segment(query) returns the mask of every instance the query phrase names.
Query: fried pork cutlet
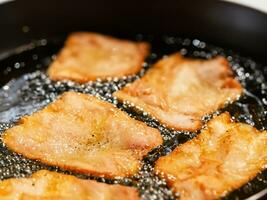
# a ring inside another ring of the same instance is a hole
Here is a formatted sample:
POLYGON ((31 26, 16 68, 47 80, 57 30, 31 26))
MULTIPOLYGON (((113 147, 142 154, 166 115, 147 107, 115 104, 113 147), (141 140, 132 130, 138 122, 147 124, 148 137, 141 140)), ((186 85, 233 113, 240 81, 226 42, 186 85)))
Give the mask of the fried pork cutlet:
POLYGON ((3 141, 10 149, 27 157, 32 159, 36 159, 48 164, 86 174, 103 176, 112 178, 118 176, 122 177, 134 175, 140 166, 141 159, 151 150, 162 143, 162 138, 158 130, 147 126, 142 122, 133 119, 110 103, 100 100, 95 97, 89 95, 73 92, 65 92, 59 99, 52 103, 42 110, 37 112, 30 116, 23 117, 17 125, 7 130, 3 135, 3 141))
POLYGON ((176 53, 160 60, 146 73, 144 77, 125 87, 121 90, 114 93, 117 98, 122 101, 127 101, 135 104, 143 109, 162 123, 169 127, 178 130, 185 130, 194 131, 200 129, 202 124, 201 120, 204 115, 211 113, 222 107, 228 102, 236 100, 242 92, 241 85, 232 76, 232 72, 227 60, 222 57, 218 57, 210 60, 203 60, 183 58, 180 54, 176 53))
POLYGON ((116 185, 110 185, 103 183, 99 183, 95 181, 89 180, 82 180, 70 175, 61 174, 56 172, 51 172, 46 170, 42 170, 35 173, 29 178, 13 178, 1 181, 0 182, 0 199, 3 200, 74 200, 89 200, 96 199, 107 200, 125 200, 123 199, 135 200, 139 199, 139 195, 136 189, 124 186, 116 185))
POLYGON ((121 77, 127 75, 132 75, 138 72, 141 68, 145 58, 149 52, 149 44, 144 42, 136 42, 117 39, 112 37, 94 33, 82 32, 78 32, 72 34, 68 37, 64 47, 55 60, 49 67, 48 72, 49 77, 53 80, 71 80, 80 83, 84 83, 99 78, 104 79, 108 77, 121 77))
POLYGON ((260 132, 250 125, 232 122, 228 113, 224 113, 212 119, 207 125, 206 129, 202 130, 200 134, 195 138, 177 147, 173 152, 166 156, 162 157, 156 162, 155 169, 158 174, 167 180, 168 185, 176 192, 180 194, 181 200, 201 200, 216 199, 224 196, 229 192, 240 187, 252 179, 267 166, 267 131, 260 132))

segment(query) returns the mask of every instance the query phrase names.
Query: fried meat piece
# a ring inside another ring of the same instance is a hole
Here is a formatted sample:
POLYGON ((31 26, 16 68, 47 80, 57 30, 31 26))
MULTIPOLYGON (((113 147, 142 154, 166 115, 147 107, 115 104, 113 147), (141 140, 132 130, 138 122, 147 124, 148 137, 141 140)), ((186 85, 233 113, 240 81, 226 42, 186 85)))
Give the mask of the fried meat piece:
POLYGON ((64 47, 55 60, 49 67, 48 72, 49 77, 53 80, 71 80, 76 82, 83 83, 99 78, 116 77, 120 77, 137 73, 141 68, 145 58, 149 52, 149 44, 144 42, 132 42, 132 41, 116 39, 112 37, 94 33, 82 32, 78 32, 70 35, 67 40, 64 47))
POLYGON ((228 113, 225 113, 213 118, 201 132, 197 137, 176 148, 173 152, 166 156, 162 157, 156 162, 155 169, 158 174, 167 180, 168 184, 174 191, 179 193, 182 200, 191 200, 196 199, 201 200, 216 199, 224 196, 229 192, 240 187, 252 179, 267 166, 267 131, 260 131, 249 125, 241 123, 236 123, 232 122, 228 113))
POLYGON ((133 119, 110 103, 100 100, 95 97, 89 95, 73 92, 65 92, 59 99, 52 103, 42 110, 37 112, 30 116, 23 117, 17 125, 7 130, 3 135, 3 141, 10 149, 27 157, 32 159, 36 159, 48 164, 58 166, 62 168, 76 171, 85 174, 98 175, 112 178, 119 176, 123 177, 135 174, 140 166, 140 160, 152 149, 162 143, 162 138, 158 130, 147 126, 142 122, 133 119))
POLYGON ((0 182, 0 196, 1 200, 57 200, 74 200, 72 199, 81 200, 99 199, 104 200, 122 200, 126 199, 135 200, 139 199, 139 195, 136 189, 124 186, 116 185, 110 185, 103 183, 99 183, 95 181, 89 180, 85 180, 79 179, 73 176, 45 170, 40 170, 28 178, 13 178, 1 181, 0 182))
POLYGON ((242 91, 242 87, 232 76, 231 68, 226 59, 219 57, 209 60, 203 60, 183 58, 180 54, 176 53, 157 62, 142 78, 114 93, 117 98, 122 101, 127 101, 135 104, 143 109, 162 123, 177 130, 185 130, 194 131, 200 129, 202 124, 201 120, 204 115, 215 111, 219 108, 225 105, 225 103, 236 100, 240 95, 242 91))

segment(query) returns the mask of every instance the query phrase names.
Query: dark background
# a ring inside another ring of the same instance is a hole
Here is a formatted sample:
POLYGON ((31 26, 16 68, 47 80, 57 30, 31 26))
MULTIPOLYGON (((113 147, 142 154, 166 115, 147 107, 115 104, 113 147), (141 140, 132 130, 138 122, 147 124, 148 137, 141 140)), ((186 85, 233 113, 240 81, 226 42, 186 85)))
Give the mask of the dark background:
POLYGON ((215 45, 232 49, 240 53, 244 56, 248 56, 267 65, 267 15, 258 11, 245 7, 230 3, 212 0, 203 0, 199 1, 187 0, 142 0, 129 1, 123 0, 114 0, 110 1, 100 0, 89 1, 77 0, 73 1, 59 0, 48 0, 44 1, 30 0, 17 0, 17 1, 6 3, 0 6, 0 53, 6 51, 23 44, 29 43, 32 39, 49 38, 53 38, 64 35, 72 31, 83 30, 95 31, 105 33, 122 36, 129 34, 142 33, 156 34, 160 35, 165 34, 200 39, 215 45))

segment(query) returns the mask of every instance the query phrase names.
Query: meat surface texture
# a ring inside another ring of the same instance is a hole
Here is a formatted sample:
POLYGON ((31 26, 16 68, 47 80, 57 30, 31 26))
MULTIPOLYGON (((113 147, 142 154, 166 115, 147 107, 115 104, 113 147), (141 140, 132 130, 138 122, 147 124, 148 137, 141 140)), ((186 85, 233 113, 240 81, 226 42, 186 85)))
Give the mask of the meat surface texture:
POLYGON ((173 152, 166 156, 159 158, 155 166, 156 173, 167 180, 168 184, 174 191, 179 193, 182 200, 205 200, 216 199, 224 196, 229 192, 240 187, 252 179, 267 166, 267 131, 259 131, 250 125, 232 122, 228 113, 225 113, 213 118, 201 132, 197 137, 177 147, 173 152))
POLYGON ((238 81, 233 78, 231 68, 227 60, 222 57, 218 57, 208 60, 203 60, 184 58, 180 54, 176 53, 160 60, 153 66, 148 71, 142 78, 114 93, 114 95, 121 101, 128 101, 143 109, 162 123, 169 127, 178 130, 185 130, 192 131, 199 130, 202 124, 201 120, 204 115, 211 113, 222 107, 227 103, 238 99, 242 92, 242 88, 238 81))
POLYGON ((1 181, 0 182, 0 199, 3 200, 75 200, 122 200, 126 199, 133 200, 138 200, 139 196, 138 191, 134 188, 124 186, 116 185, 110 185, 103 183, 99 183, 95 181, 89 180, 85 180, 79 179, 73 176, 45 170, 42 170, 35 173, 29 178, 13 178, 1 181))
POLYGON ((19 121, 17 125, 5 131, 2 138, 7 147, 14 151, 32 159, 36 159, 48 164, 58 166, 64 169, 70 169, 84 174, 104 176, 109 178, 131 176, 137 172, 143 157, 151 150, 162 143, 162 138, 158 130, 147 126, 142 122, 133 119, 110 103, 100 100, 93 96, 74 92, 65 92, 60 98, 43 109, 29 116, 25 116, 19 121))
POLYGON ((148 54, 150 46, 145 42, 136 42, 118 39, 112 37, 94 33, 82 32, 78 32, 72 34, 68 37, 64 47, 49 67, 48 72, 49 77, 53 80, 71 80, 80 83, 84 83, 99 78, 104 79, 108 77, 122 77, 128 75, 132 75, 138 72, 142 67, 144 60, 148 54))

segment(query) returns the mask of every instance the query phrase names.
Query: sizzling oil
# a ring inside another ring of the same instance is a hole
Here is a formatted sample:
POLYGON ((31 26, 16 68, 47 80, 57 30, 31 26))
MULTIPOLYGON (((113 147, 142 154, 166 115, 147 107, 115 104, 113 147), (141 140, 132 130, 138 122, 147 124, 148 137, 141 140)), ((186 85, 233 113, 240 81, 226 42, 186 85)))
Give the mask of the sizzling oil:
MULTIPOLYGON (((209 45, 202 41, 195 39, 193 40, 167 36, 163 37, 155 37, 140 35, 136 35, 136 40, 146 40, 152 43, 152 52, 144 65, 144 67, 137 75, 120 78, 111 78, 104 81, 99 80, 85 84, 78 84, 68 81, 54 82, 49 79, 44 72, 45 69, 53 59, 55 54, 62 45, 62 42, 40 40, 16 50, 14 54, 0 61, 1 76, 6 79, 0 80, 0 84, 3 85, 0 91, 0 133, 12 126, 22 116, 33 112, 40 109, 54 100, 62 92, 71 90, 94 95, 104 100, 112 103, 133 117, 144 122, 148 125, 159 129, 163 137, 164 141, 163 145, 151 151, 142 161, 143 165, 138 174, 132 177, 110 180, 99 177, 94 177, 73 173, 69 171, 64 171, 58 168, 45 165, 37 161, 31 160, 10 151, 0 141, 0 179, 4 179, 12 177, 22 177, 27 176, 40 169, 47 169, 75 175, 81 178, 95 179, 102 182, 111 183, 117 183, 134 186, 138 188, 141 194, 142 199, 176 199, 179 194, 173 194, 167 186, 165 181, 156 176, 153 172, 154 163, 160 156, 165 155, 170 152, 177 146, 194 137, 198 133, 180 132, 168 129, 140 109, 136 109, 134 105, 123 104, 118 102, 116 98, 112 97, 112 93, 118 90, 127 84, 141 77, 152 64, 163 56, 177 51, 186 56, 207 59, 219 55, 225 56, 232 66, 237 78, 246 90, 241 99, 214 113, 217 114, 226 110, 230 112, 235 120, 250 124, 261 130, 267 130, 267 83, 265 78, 267 74, 267 68, 257 63, 250 59, 241 57, 233 52, 209 45)), ((258 192, 267 187, 267 171, 265 170, 254 179, 239 189, 232 192, 223 199, 242 199, 250 196, 258 192)), ((207 122, 213 115, 207 115, 202 119, 207 122)))

